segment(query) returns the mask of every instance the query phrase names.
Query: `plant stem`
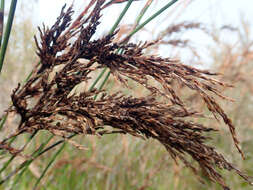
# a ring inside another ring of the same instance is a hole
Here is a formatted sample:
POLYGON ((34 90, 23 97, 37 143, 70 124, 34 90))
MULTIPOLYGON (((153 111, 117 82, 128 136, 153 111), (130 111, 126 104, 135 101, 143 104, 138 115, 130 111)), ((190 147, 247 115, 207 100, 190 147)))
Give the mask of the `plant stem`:
POLYGON ((90 92, 92 89, 94 89, 95 86, 102 77, 104 74, 106 70, 106 68, 104 68, 99 75, 95 80, 89 89, 90 92))
POLYGON ((113 34, 114 30, 115 31, 123 17, 124 17, 126 13, 133 1, 134 0, 129 0, 127 4, 123 10, 113 26, 110 31, 109 34, 113 34))
POLYGON ((1 169, 0 172, 1 173, 5 170, 15 157, 13 154, 11 157, 4 165, 1 169))
POLYGON ((134 25, 138 26, 141 20, 148 9, 153 1, 154 0, 148 0, 146 4, 141 11, 136 20, 136 24, 134 25))
POLYGON ((1 130, 3 126, 6 121, 8 114, 7 113, 1 118, 0 125, 0 130, 1 130))
MULTIPOLYGON (((0 174, 4 171, 13 160, 16 156, 17 155, 12 155, 10 159, 6 162, 0 170, 0 174)), ((33 133, 30 137, 26 143, 22 148, 23 149, 30 143, 33 138, 37 133, 37 131, 33 133)), ((14 137, 10 140, 12 141, 8 144, 11 144, 16 138, 17 137, 14 137)))
POLYGON ((5 0, 1 0, 0 5, 0 48, 1 46, 2 38, 3 34, 4 24, 4 14, 5 0))
MULTIPOLYGON (((14 175, 20 171, 22 169, 23 169, 17 178, 16 181, 20 181, 19 180, 30 164, 43 153, 43 149, 49 142, 54 136, 52 134, 49 139, 48 137, 48 140, 41 144, 39 148, 33 152, 32 157, 34 157, 30 159, 25 161, 17 168, 13 171, 4 179, 0 181, 0 185, 7 181, 9 179, 14 175)), ((30 139, 32 139, 31 137, 30 139)))
POLYGON ((0 54, 0 74, 2 69, 2 68, 6 52, 9 39, 12 26, 14 18, 16 8, 17 0, 12 0, 10 8, 10 11, 8 17, 6 28, 4 34, 3 43, 1 47, 0 54))
POLYGON ((129 35, 129 37, 132 36, 145 26, 147 24, 162 13, 171 6, 179 0, 173 0, 167 4, 155 13, 141 24, 140 25, 136 27, 136 29, 132 31, 129 35))
MULTIPOLYGON (((102 82, 98 89, 99 92, 103 87, 107 81, 109 77, 111 72, 109 70, 105 78, 102 82)), ((98 95, 97 93, 94 97, 94 99, 95 101, 98 95)), ((109 69, 108 68, 104 68, 105 71, 109 69)))
POLYGON ((36 182, 33 188, 33 190, 35 190, 39 184, 41 180, 44 176, 49 168, 53 163, 56 159, 59 154, 61 153, 64 148, 66 144, 66 142, 63 143, 63 144, 53 156, 50 161, 46 167, 43 171, 42 173, 36 182))

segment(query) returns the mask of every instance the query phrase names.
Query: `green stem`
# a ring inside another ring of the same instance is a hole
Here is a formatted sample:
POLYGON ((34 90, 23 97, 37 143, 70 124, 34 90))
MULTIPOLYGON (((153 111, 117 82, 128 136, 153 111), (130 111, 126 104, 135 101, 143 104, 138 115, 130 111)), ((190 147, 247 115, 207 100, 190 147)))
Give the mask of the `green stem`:
POLYGON ((12 0, 10 8, 10 11, 8 17, 6 28, 4 34, 3 42, 0 52, 0 74, 2 69, 2 68, 6 52, 9 39, 12 26, 14 18, 16 8, 17 0, 12 0))
POLYGON ((150 7, 151 3, 149 4, 142 9, 136 20, 136 26, 138 26, 141 20, 148 9, 150 7))
POLYGON ((15 157, 13 154, 11 157, 4 165, 1 169, 0 172, 1 173, 5 170, 15 157))
POLYGON ((0 10, 4 10, 5 2, 5 0, 1 0, 0 5, 0 10))
MULTIPOLYGON (((141 20, 146 12, 150 6, 150 4, 148 5, 142 9, 142 10, 138 16, 136 20, 136 26, 138 26, 141 20)), ((101 85, 102 86, 99 86, 98 90, 101 90, 105 84, 109 77, 111 72, 109 71, 106 76, 104 80, 101 85)), ((103 73, 104 74, 107 68, 104 68, 103 73)), ((94 98, 95 99, 96 99, 98 95, 96 94, 94 98)))
POLYGON ((1 118, 0 125, 0 130, 1 130, 3 126, 7 119, 8 114, 7 113, 1 118))
POLYGON ((130 36, 132 36, 145 26, 147 24, 162 13, 171 6, 179 0, 173 0, 167 4, 155 13, 141 24, 140 25, 136 27, 136 29, 132 31, 129 35, 130 36))
MULTIPOLYGON (((109 77, 111 72, 109 70, 105 78, 99 87, 98 90, 99 92, 101 90, 107 81, 109 77)), ((98 95, 97 93, 94 97, 94 99, 95 101, 98 95)), ((107 69, 108 68, 103 69, 106 71, 107 69)))
POLYGON ((109 33, 109 34, 113 34, 114 30, 115 31, 119 24, 122 19, 126 13, 133 1, 134 0, 129 0, 127 4, 123 10, 115 23, 111 29, 109 33))
POLYGON ((4 10, 5 2, 5 0, 1 0, 0 5, 0 10, 4 10))
MULTIPOLYGON (((12 155, 10 159, 6 162, 0 170, 0 174, 4 171, 13 160, 16 156, 17 155, 12 155)), ((33 138, 37 133, 37 131, 35 132, 31 135, 29 139, 23 147, 22 149, 23 149, 30 143, 33 138)), ((13 137, 10 142, 9 144, 13 144, 12 143, 16 138, 17 137, 13 137)))
POLYGON ((1 0, 0 5, 0 48, 1 46, 2 38, 3 34, 4 24, 4 14, 5 0, 1 0))
POLYGON ((41 144, 39 148, 33 152, 32 157, 31 159, 27 160, 24 162, 17 168, 13 171, 4 179, 0 181, 0 185, 7 181, 9 179, 14 175, 20 171, 22 169, 23 169, 19 175, 18 177, 17 175, 16 181, 18 182, 20 179, 22 175, 26 170, 31 163, 37 158, 44 153, 43 149, 49 142, 54 136, 52 134, 49 139, 48 137, 48 140, 41 144))
POLYGON ((89 89, 90 92, 92 89, 94 89, 95 86, 102 77, 104 74, 106 70, 106 68, 104 68, 96 79, 93 83, 89 89))
POLYGON ((55 153, 46 167, 43 171, 42 173, 36 182, 33 188, 33 190, 37 190, 36 189, 39 184, 41 180, 45 175, 50 166, 51 166, 56 159, 59 154, 61 153, 64 148, 66 144, 66 142, 64 142, 58 151, 55 153))

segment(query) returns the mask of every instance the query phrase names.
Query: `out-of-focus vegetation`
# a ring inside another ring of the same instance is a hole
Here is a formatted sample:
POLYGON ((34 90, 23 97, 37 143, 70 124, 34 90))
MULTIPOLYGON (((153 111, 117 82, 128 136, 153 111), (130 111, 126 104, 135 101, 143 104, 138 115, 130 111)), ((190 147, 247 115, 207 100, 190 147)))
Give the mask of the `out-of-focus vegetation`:
MULTIPOLYGON (((159 144, 151 140, 145 141, 126 135, 108 135, 102 138, 91 136, 74 137, 75 140, 89 149, 88 151, 81 151, 68 144, 41 182, 40 188, 49 190, 64 189, 97 189, 114 190, 137 189, 141 190, 148 189, 160 190, 167 189, 186 190, 205 189, 214 190, 222 188, 205 180, 206 184, 201 184, 192 173, 182 163, 175 164, 165 149, 159 144)), ((213 39, 215 46, 209 47, 207 53, 208 59, 213 61, 210 68, 223 74, 220 79, 234 85, 234 88, 227 89, 224 93, 235 100, 235 102, 221 103, 224 109, 232 119, 237 129, 242 148, 246 156, 245 160, 241 159, 234 146, 228 130, 217 126, 222 125, 209 118, 200 121, 220 130, 212 134, 212 143, 219 151, 225 155, 227 159, 251 176, 253 176, 253 151, 252 147, 253 129, 253 79, 253 41, 250 37, 249 26, 243 21, 241 27, 237 28, 226 26, 220 29, 218 35, 216 30, 209 29, 208 36, 213 39), (232 35, 237 37, 236 43, 221 40, 221 35, 232 35)), ((0 79, 0 113, 3 114, 3 110, 9 107, 11 90, 16 87, 18 82, 23 81, 29 73, 32 66, 38 62, 35 52, 33 37, 36 30, 28 16, 15 23, 9 44, 4 67, 0 79)), ((34 162, 24 174, 19 183, 12 189, 30 189, 35 182, 54 153, 50 151, 34 162)), ((252 189, 240 177, 227 172, 222 172, 229 186, 233 189, 252 189)), ((199 98, 196 94, 190 93, 186 89, 178 87, 178 91, 185 99, 189 99, 197 107, 203 107, 203 104, 199 102, 199 98)), ((111 77, 104 88, 111 92, 121 88, 124 93, 131 94, 111 77)), ((36 136, 28 150, 39 146, 50 134, 45 131, 36 136)), ((16 123, 17 118, 10 115, 7 120, 6 126, 2 134, 6 134, 16 123)), ((181 49, 190 47, 182 42, 182 46, 178 48, 174 47, 172 39, 167 41, 163 41, 160 45, 169 45, 176 49, 175 53, 180 54, 181 49)), ((140 87, 130 81, 130 85, 136 93, 135 95, 140 96, 146 92, 140 87)), ((0 188, 7 189, 12 186, 16 178, 14 178, 0 188)), ((17 146, 27 140, 24 134, 15 145, 17 146)), ((4 176, 16 166, 14 164, 0 175, 4 176)), ((16 157, 14 163, 18 164, 23 161, 23 157, 16 157)), ((1 155, 0 165, 7 161, 6 157, 1 155)), ((155 52, 159 52, 159 45, 149 50, 155 52)), ((58 138, 54 137, 49 144, 53 144, 58 138)), ((196 57, 196 53, 194 49, 191 55, 196 57)), ((198 63, 202 61, 202 68, 205 60, 198 60, 198 63)))

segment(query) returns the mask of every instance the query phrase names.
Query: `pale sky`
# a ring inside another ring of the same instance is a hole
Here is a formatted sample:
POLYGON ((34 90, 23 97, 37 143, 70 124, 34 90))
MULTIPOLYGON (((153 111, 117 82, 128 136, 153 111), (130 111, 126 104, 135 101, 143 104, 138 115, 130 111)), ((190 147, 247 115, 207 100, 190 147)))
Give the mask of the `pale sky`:
MULTIPOLYGON (((190 2, 191 0, 179 0, 175 5, 164 13, 157 19, 148 24, 146 27, 154 33, 166 25, 159 25, 159 22, 168 23, 167 26, 171 23, 175 23, 183 21, 194 21, 203 23, 208 26, 215 26, 219 31, 219 28, 225 25, 233 25, 234 27, 238 27, 242 26, 241 21, 243 20, 249 23, 251 30, 253 29, 253 0, 192 0, 192 3, 186 9, 180 8, 179 3, 190 2), (173 11, 172 14, 168 12, 173 11), (158 25, 159 29, 156 29, 158 25)), ((50 25, 54 23, 64 3, 72 4, 70 3, 74 0, 38 0, 39 7, 37 4, 36 7, 36 19, 39 26, 44 21, 46 25, 50 25)), ((123 7, 122 5, 115 5, 104 11, 101 24, 102 31, 97 31, 105 35, 107 31, 109 31, 123 7)), ((141 9, 145 1, 134 2, 131 7, 122 23, 133 23, 139 10, 141 9)), ((209 45, 210 42, 207 37, 196 32, 192 32, 190 37, 195 42, 197 47, 209 45)), ((158 5, 151 7, 147 13, 146 18, 152 14, 162 6, 168 2, 168 0, 156 0, 158 5)), ((85 7, 85 3, 90 2, 87 0, 75 0, 75 11, 81 11, 85 7)), ((138 40, 150 40, 153 36, 146 35, 142 33, 141 36, 137 34, 138 40)), ((233 36, 227 35, 222 35, 224 39, 232 40, 233 36)), ((205 54, 205 50, 200 48, 200 54, 205 54)), ((167 52, 161 51, 160 54, 168 56, 167 52)), ((253 38, 252 33, 251 36, 253 38)))
MULTIPOLYGON (((192 0, 193 1, 186 9, 180 8, 179 3, 186 2, 190 2, 191 0, 179 0, 173 7, 165 12, 157 19, 153 21, 146 26, 153 31, 157 31, 157 25, 161 30, 163 26, 166 27, 166 25, 159 25, 159 22, 166 20, 166 22, 171 23, 176 23, 182 21, 197 21, 211 26, 212 24, 218 28, 224 25, 232 25, 235 27, 240 27, 242 19, 248 22, 253 30, 253 0, 192 0), (172 10, 174 11, 170 14, 168 13, 172 10)), ((46 25, 50 25, 54 23, 64 3, 71 4, 73 0, 38 0, 39 4, 36 11, 36 19, 39 26, 44 21, 46 25)), ((104 11, 103 14, 101 28, 103 28, 103 32, 109 31, 123 7, 124 6, 115 5, 110 8, 104 11)), ((122 23, 133 23, 139 10, 141 9, 145 1, 134 2, 127 13, 122 23)), ((159 5, 151 7, 146 15, 146 18, 152 14, 162 6, 168 2, 168 0, 156 0, 159 5)), ((75 0, 75 9, 77 12, 83 10, 85 3, 90 2, 87 0, 75 0)), ((151 38, 149 37, 142 34, 141 38, 151 38)), ((197 36, 202 42, 201 36, 197 36)))
MULTIPOLYGON (((243 20, 249 23, 250 29, 253 30, 253 0, 179 0, 175 5, 167 10, 161 15, 146 26, 152 33, 146 33, 136 34, 136 39, 144 41, 154 39, 156 34, 158 34, 160 30, 166 27, 172 23, 177 23, 183 21, 191 21, 200 22, 208 26, 213 26, 217 27, 217 31, 224 25, 232 25, 235 27, 242 27, 241 21, 243 20), (187 2, 191 2, 192 3, 184 10, 183 5, 187 2)), ((73 0, 37 0, 37 4, 28 4, 32 0, 27 0, 23 2, 24 6, 28 6, 31 5, 32 8, 30 8, 32 17, 36 24, 40 26, 44 23, 48 26, 51 26, 55 21, 62 7, 66 2, 69 6, 73 0)), ((101 23, 97 32, 98 35, 105 35, 113 25, 116 19, 122 10, 124 6, 120 5, 114 5, 111 7, 106 9, 102 12, 103 16, 101 19, 101 23)), ((187 36, 195 43, 198 50, 204 57, 205 51, 204 47, 211 45, 211 41, 206 36, 194 31, 187 36)), ((146 1, 142 0, 133 3, 128 11, 121 24, 132 24, 146 1)), ((167 0, 155 0, 154 4, 147 12, 142 21, 144 20, 159 9, 169 1, 167 0)), ((85 6, 90 0, 75 0, 74 9, 77 13, 83 10, 85 6)), ((168 50, 163 49, 158 53, 164 56, 168 56, 168 50)), ((229 34, 221 37, 225 39, 233 40, 233 36, 229 34)), ((16 10, 20 10, 23 8, 18 6, 16 10)), ((252 32, 250 37, 253 39, 252 32)), ((185 52, 183 55, 188 56, 185 52)), ((21 14, 22 17, 26 15, 21 14)))
MULTIPOLYGON (((202 21, 207 22, 214 21, 220 23, 234 24, 238 24, 241 15, 242 16, 250 21, 253 16, 253 9, 252 11, 253 4, 253 0, 194 0, 190 6, 184 14, 183 12, 181 19, 186 19, 191 20, 198 19, 202 21)), ((73 0, 39 0, 39 16, 38 20, 48 21, 48 23, 52 23, 58 15, 61 8, 64 3, 70 4, 73 0)), ((84 6, 85 2, 89 2, 86 0, 75 0, 76 9, 81 11, 84 6)), ((139 2, 134 2, 131 9, 140 8, 145 1, 141 1, 139 2)), ((114 11, 110 13, 116 16, 119 11, 118 7, 120 6, 114 5, 114 11)), ((161 5, 167 2, 167 0, 160 0, 161 5)), ((183 1, 190 1, 188 0, 180 0, 183 1)), ((178 3, 181 1, 179 0, 178 3)))

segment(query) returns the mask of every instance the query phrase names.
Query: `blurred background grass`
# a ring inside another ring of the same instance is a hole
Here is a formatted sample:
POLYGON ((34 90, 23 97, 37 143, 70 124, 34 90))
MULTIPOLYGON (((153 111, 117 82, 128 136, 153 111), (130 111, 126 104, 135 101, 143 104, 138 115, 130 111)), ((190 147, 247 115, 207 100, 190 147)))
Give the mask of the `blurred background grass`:
MULTIPOLYGON (((183 163, 175 164, 166 151, 160 144, 151 140, 145 141, 126 135, 108 135, 101 138, 90 136, 78 136, 73 139, 90 149, 86 151, 81 151, 68 144, 42 180, 39 188, 48 190, 65 189, 95 189, 116 190, 135 189, 162 190, 167 189, 188 190, 203 189, 214 190, 222 188, 205 180, 207 184, 201 184, 189 169, 185 168, 183 163)), ((187 54, 187 63, 202 68, 207 68, 224 74, 219 78, 236 86, 225 91, 224 94, 234 99, 235 103, 227 102, 222 103, 224 109, 232 119, 237 128, 237 132, 247 160, 242 160, 233 145, 229 131, 219 123, 207 118, 199 121, 220 130, 211 135, 213 139, 209 143, 216 146, 219 152, 223 153, 226 158, 247 174, 253 176, 253 101, 253 53, 250 26, 244 18, 239 26, 235 27, 224 23, 224 27, 207 26, 208 32, 204 31, 201 35, 206 35, 205 39, 212 40, 212 46, 208 45, 199 47, 192 41, 191 46, 181 47, 172 46, 165 43, 155 46, 148 51, 154 53, 169 52, 167 56, 175 56, 180 58, 187 54), (205 48, 205 54, 197 55, 198 48, 205 48), (231 35, 234 40, 223 39, 227 35, 231 35)), ((11 91, 16 87, 17 83, 24 80, 32 68, 38 61, 35 51, 33 36, 36 32, 36 24, 32 18, 32 9, 37 6, 36 0, 27 6, 27 0, 20 3, 9 44, 4 67, 0 79, 0 115, 9 106, 11 91)), ((25 172, 19 183, 12 189, 32 189, 32 187, 54 153, 54 151, 49 151, 30 165, 29 170, 25 172)), ((140 97, 146 93, 140 87, 130 82, 132 92, 121 87, 112 77, 106 84, 105 89, 111 92, 121 89, 126 94, 134 94, 140 97)), ((233 189, 252 189, 242 179, 233 173, 223 172, 229 186, 233 189)), ((195 108, 202 108, 202 104, 194 94, 189 94, 186 89, 178 87, 178 90, 185 99, 190 99, 195 108)), ((14 115, 10 115, 0 137, 1 138, 14 129, 18 119, 14 115)), ((31 145, 26 151, 30 151, 37 147, 51 135, 44 131, 34 138, 31 145)), ((1 178, 7 174, 23 161, 21 157, 17 157, 9 168, 1 174, 1 178)), ((190 41, 190 34, 179 33, 178 36, 168 37, 168 39, 175 39, 184 37, 190 41)), ((15 146, 20 147, 28 138, 24 135, 15 142, 15 146)), ((0 189, 10 189, 15 181, 15 177, 4 185, 0 189)), ((121 34, 126 34, 131 26, 124 24, 122 28, 121 34)), ((159 34, 166 33, 167 28, 171 23, 164 21, 165 28, 159 34)), ((6 155, 1 154, 0 165, 7 161, 6 155)), ((147 28, 142 32, 151 34, 155 32, 147 28)), ((56 142, 58 138, 54 137, 49 144, 56 142)), ((182 10, 187 9, 187 3, 185 3, 182 10)), ((134 40, 138 40, 139 34, 134 40)))

